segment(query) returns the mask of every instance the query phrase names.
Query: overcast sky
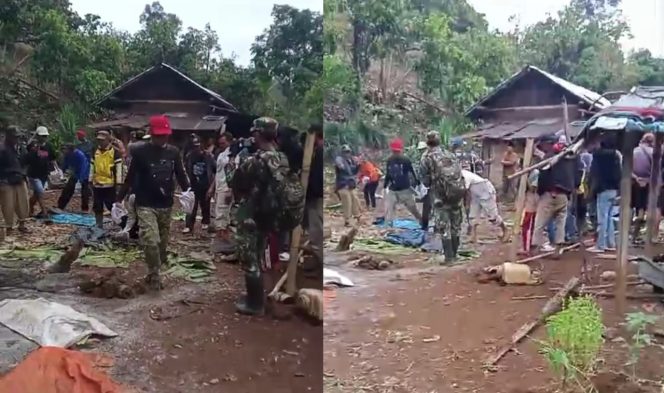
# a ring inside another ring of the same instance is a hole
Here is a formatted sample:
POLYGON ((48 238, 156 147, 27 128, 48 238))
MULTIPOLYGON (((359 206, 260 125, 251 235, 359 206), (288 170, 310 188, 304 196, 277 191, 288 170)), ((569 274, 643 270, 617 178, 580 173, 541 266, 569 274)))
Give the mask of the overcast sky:
MULTIPOLYGON (((182 21, 184 29, 191 26, 202 30, 208 21, 218 34, 223 56, 229 56, 235 52, 239 63, 247 65, 251 59, 250 48, 256 36, 271 24, 271 10, 276 1, 272 0, 161 0, 160 2, 166 11, 178 15, 182 21)), ((623 0, 623 11, 630 24, 634 38, 624 43, 625 49, 648 48, 656 55, 664 57, 664 0, 623 0)), ((548 13, 554 14, 566 4, 569 0, 468 0, 478 11, 485 14, 491 27, 505 31, 514 27, 507 21, 511 15, 517 15, 522 25, 532 24, 544 19, 548 13)), ((80 14, 92 13, 100 16, 105 21, 113 22, 114 27, 134 33, 140 28, 139 17, 145 6, 151 0, 112 0, 108 1, 88 0, 71 0, 74 9, 80 14)), ((322 13, 323 5, 322 0, 281 0, 277 4, 288 4, 301 9, 307 8, 322 13)))
MULTIPOLYGON (((310 9, 314 11, 323 12, 323 0, 283 0, 279 1, 269 0, 159 0, 166 12, 175 14, 183 21, 183 29, 194 27, 202 30, 207 22, 217 32, 223 55, 227 57, 233 53, 237 55, 238 62, 247 66, 251 58, 250 48, 256 37, 272 23, 271 12, 274 4, 288 4, 300 9, 310 9)), ((70 0, 75 11, 82 15, 89 13, 99 15, 104 21, 112 23, 116 28, 133 33, 140 29, 139 17, 147 3, 152 3, 152 0, 70 0)))
MULTIPOLYGON (((622 10, 630 26, 634 38, 623 43, 624 49, 629 50, 643 48, 647 48, 656 56, 664 57, 664 0, 622 0, 622 10)), ((522 25, 530 25, 546 18, 548 13, 554 15, 567 4, 570 0, 467 0, 479 12, 484 13, 491 27, 504 31, 509 30, 513 27, 508 20, 511 15, 517 15, 522 25)))

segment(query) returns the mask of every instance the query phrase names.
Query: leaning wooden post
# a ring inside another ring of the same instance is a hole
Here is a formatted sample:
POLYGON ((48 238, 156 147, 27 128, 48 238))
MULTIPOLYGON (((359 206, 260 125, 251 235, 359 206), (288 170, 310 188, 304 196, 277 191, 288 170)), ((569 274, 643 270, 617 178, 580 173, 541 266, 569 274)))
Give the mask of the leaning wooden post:
MULTIPOLYGON (((302 231, 302 225, 300 224, 293 230, 292 235, 290 251, 290 257, 289 264, 287 268, 287 276, 286 291, 289 296, 294 296, 297 290, 296 283, 297 268, 299 261, 299 253, 302 231)), ((301 183, 306 193, 308 185, 310 171, 315 139, 315 135, 313 132, 309 131, 306 138, 301 176, 301 183)))
POLYGON ((658 223, 657 219, 658 215, 658 200, 660 188, 662 152, 662 144, 664 141, 664 134, 660 133, 656 133, 653 151, 651 174, 649 185, 649 192, 647 216, 646 239, 646 254, 650 257, 654 257, 654 247, 653 240, 658 234, 658 223))
MULTIPOLYGON (((519 245, 520 245, 521 222, 525 205, 525 199, 528 180, 528 176, 522 176, 520 179, 515 206, 516 210, 513 222, 512 235, 512 242, 510 255, 510 259, 513 263, 517 261, 519 245)), ((523 161, 523 166, 528 167, 531 163, 534 147, 534 138, 528 138, 526 142, 523 161)))
POLYGON ((618 247, 618 257, 616 263, 616 280, 615 285, 616 301, 616 305, 619 315, 624 315, 626 311, 626 280, 628 260, 629 236, 632 216, 631 205, 631 194, 633 159, 633 148, 631 142, 632 138, 629 132, 625 130, 624 132, 622 147, 622 168, 620 198, 619 232, 618 247))

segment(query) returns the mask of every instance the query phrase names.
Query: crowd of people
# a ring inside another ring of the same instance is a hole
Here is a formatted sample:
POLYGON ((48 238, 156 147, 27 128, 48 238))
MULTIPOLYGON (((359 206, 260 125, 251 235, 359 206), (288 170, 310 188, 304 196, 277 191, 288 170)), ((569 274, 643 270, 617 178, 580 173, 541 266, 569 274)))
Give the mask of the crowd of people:
POLYGON ((57 208, 64 210, 80 186, 81 212, 88 213, 90 196, 96 225, 103 230, 105 212, 122 212, 121 228, 112 235, 116 238, 139 238, 148 270, 145 283, 153 290, 163 289, 159 271, 166 264, 173 208, 177 186, 184 194, 193 193, 194 207, 186 216, 184 234, 193 233, 199 208, 202 216, 201 229, 217 232, 215 252, 235 253, 244 270, 247 294, 236 304, 237 312, 254 315, 264 311, 264 292, 261 272, 266 269, 265 250, 270 242, 270 262, 274 268, 279 262, 278 252, 284 242, 269 240, 284 239, 294 227, 304 222, 309 238, 309 246, 318 261, 322 263, 323 244, 322 204, 323 196, 323 135, 321 126, 312 126, 310 132, 316 136, 307 191, 302 188, 300 177, 303 154, 301 143, 284 142, 281 138, 278 121, 265 117, 256 119, 250 131, 251 137, 238 143, 230 132, 221 132, 214 144, 206 147, 198 136, 193 135, 183 157, 181 149, 169 143, 173 134, 168 117, 157 115, 150 118, 148 129, 131 132, 131 142, 126 146, 108 130, 96 131, 95 142, 88 141, 86 132, 82 130, 76 134, 77 142, 64 144, 60 156, 49 142, 49 132, 44 126, 37 127, 25 153, 19 146, 19 136, 17 127, 6 127, 0 130, 0 210, 2 217, 0 228, 0 243, 10 232, 30 233, 28 218, 48 218, 50 210, 44 198, 50 175, 67 172, 68 178, 57 201, 57 208), (42 210, 36 215, 31 211, 37 202, 42 210))
MULTIPOLYGON (((391 154, 386 160, 384 172, 366 157, 355 157, 349 145, 344 145, 335 161, 336 177, 336 192, 340 198, 344 220, 348 227, 361 220, 360 202, 355 192, 356 187, 362 189, 367 211, 376 210, 376 193, 383 178, 383 210, 376 215, 384 216, 386 225, 392 225, 397 206, 402 205, 421 225, 421 230, 430 231, 429 218, 434 217, 433 232, 441 236, 445 261, 455 260, 459 246, 461 229, 465 216, 471 243, 477 242, 477 229, 482 217, 499 229, 503 241, 509 240, 509 230, 499 212, 498 200, 508 204, 514 203, 519 176, 513 176, 522 169, 522 159, 512 142, 506 143, 504 153, 500 161, 503 176, 502 192, 499 196, 495 187, 482 173, 486 164, 474 154, 461 152, 462 141, 453 141, 446 147, 442 146, 438 132, 429 132, 425 141, 416 144, 419 159, 413 160, 404 154, 403 142, 397 138, 389 143, 391 154)), ((568 154, 541 169, 523 172, 527 178, 523 217, 520 223, 522 254, 551 253, 555 256, 559 255, 564 246, 576 243, 586 235, 591 236, 595 243, 588 250, 596 253, 616 251, 615 223, 618 215, 617 202, 619 197, 622 160, 615 138, 609 135, 587 144, 576 154, 568 154)), ((643 243, 641 233, 645 223, 652 169, 654 134, 645 134, 633 152, 633 167, 631 201, 635 219, 632 226, 631 241, 637 245, 643 243)), ((533 165, 540 160, 548 160, 564 151, 570 144, 564 135, 549 135, 537 139, 533 165)), ((660 222, 664 213, 664 197, 659 196, 656 223, 660 222)))

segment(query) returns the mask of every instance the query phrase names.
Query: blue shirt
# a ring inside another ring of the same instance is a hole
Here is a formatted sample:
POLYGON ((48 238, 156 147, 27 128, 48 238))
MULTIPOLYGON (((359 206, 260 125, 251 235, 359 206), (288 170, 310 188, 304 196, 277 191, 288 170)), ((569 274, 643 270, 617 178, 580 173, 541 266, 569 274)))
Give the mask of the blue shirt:
POLYGON ((66 155, 64 161, 62 170, 64 172, 71 169, 75 178, 79 181, 84 181, 88 180, 90 172, 90 163, 87 157, 82 151, 78 149, 74 149, 74 151, 66 155))

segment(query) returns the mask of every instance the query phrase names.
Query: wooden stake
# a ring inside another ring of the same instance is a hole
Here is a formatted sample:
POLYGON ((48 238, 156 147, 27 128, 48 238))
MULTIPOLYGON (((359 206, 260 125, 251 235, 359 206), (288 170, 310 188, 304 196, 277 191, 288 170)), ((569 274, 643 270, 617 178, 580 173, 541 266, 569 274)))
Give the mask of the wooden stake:
MULTIPOLYGON (((290 260, 287 269, 287 276, 286 291, 288 295, 295 296, 297 290, 296 281, 297 268, 299 261, 299 253, 302 230, 302 225, 300 224, 293 230, 292 234, 290 252, 290 260)), ((304 153, 301 177, 301 183, 306 193, 306 191, 308 186, 309 176, 314 147, 315 135, 313 132, 308 132, 304 148, 304 153)))
POLYGON ((650 258, 654 257, 654 248, 653 239, 657 237, 658 233, 658 224, 657 220, 658 214, 658 200, 660 189, 660 185, 662 153, 662 144, 664 141, 664 134, 660 133, 656 133, 652 159, 652 165, 650 181, 647 216, 646 239, 646 253, 650 258))
POLYGON ((629 235, 632 218, 631 203, 632 170, 633 166, 633 150, 632 145, 628 143, 631 139, 626 131, 624 137, 622 149, 622 161, 620 213, 618 248, 616 266, 616 283, 615 281, 616 304, 617 310, 619 315, 624 316, 626 309, 626 295, 627 281, 626 277, 628 261, 629 235))
MULTIPOLYGON (((521 225, 525 203, 526 190, 527 190, 528 177, 525 176, 520 179, 515 206, 516 210, 513 222, 514 222, 512 230, 512 241, 510 257, 510 261, 517 261, 518 250, 520 245, 520 241, 521 225)), ((528 138, 526 142, 523 161, 523 165, 527 168, 530 164, 532 159, 534 147, 534 138, 528 138)))
POLYGON ((537 318, 534 320, 524 324, 512 335, 511 341, 486 361, 485 366, 493 366, 513 348, 517 344, 532 331, 538 326, 545 321, 547 317, 557 312, 562 308, 563 302, 576 288, 580 283, 579 278, 573 277, 567 282, 563 288, 547 301, 537 318))

